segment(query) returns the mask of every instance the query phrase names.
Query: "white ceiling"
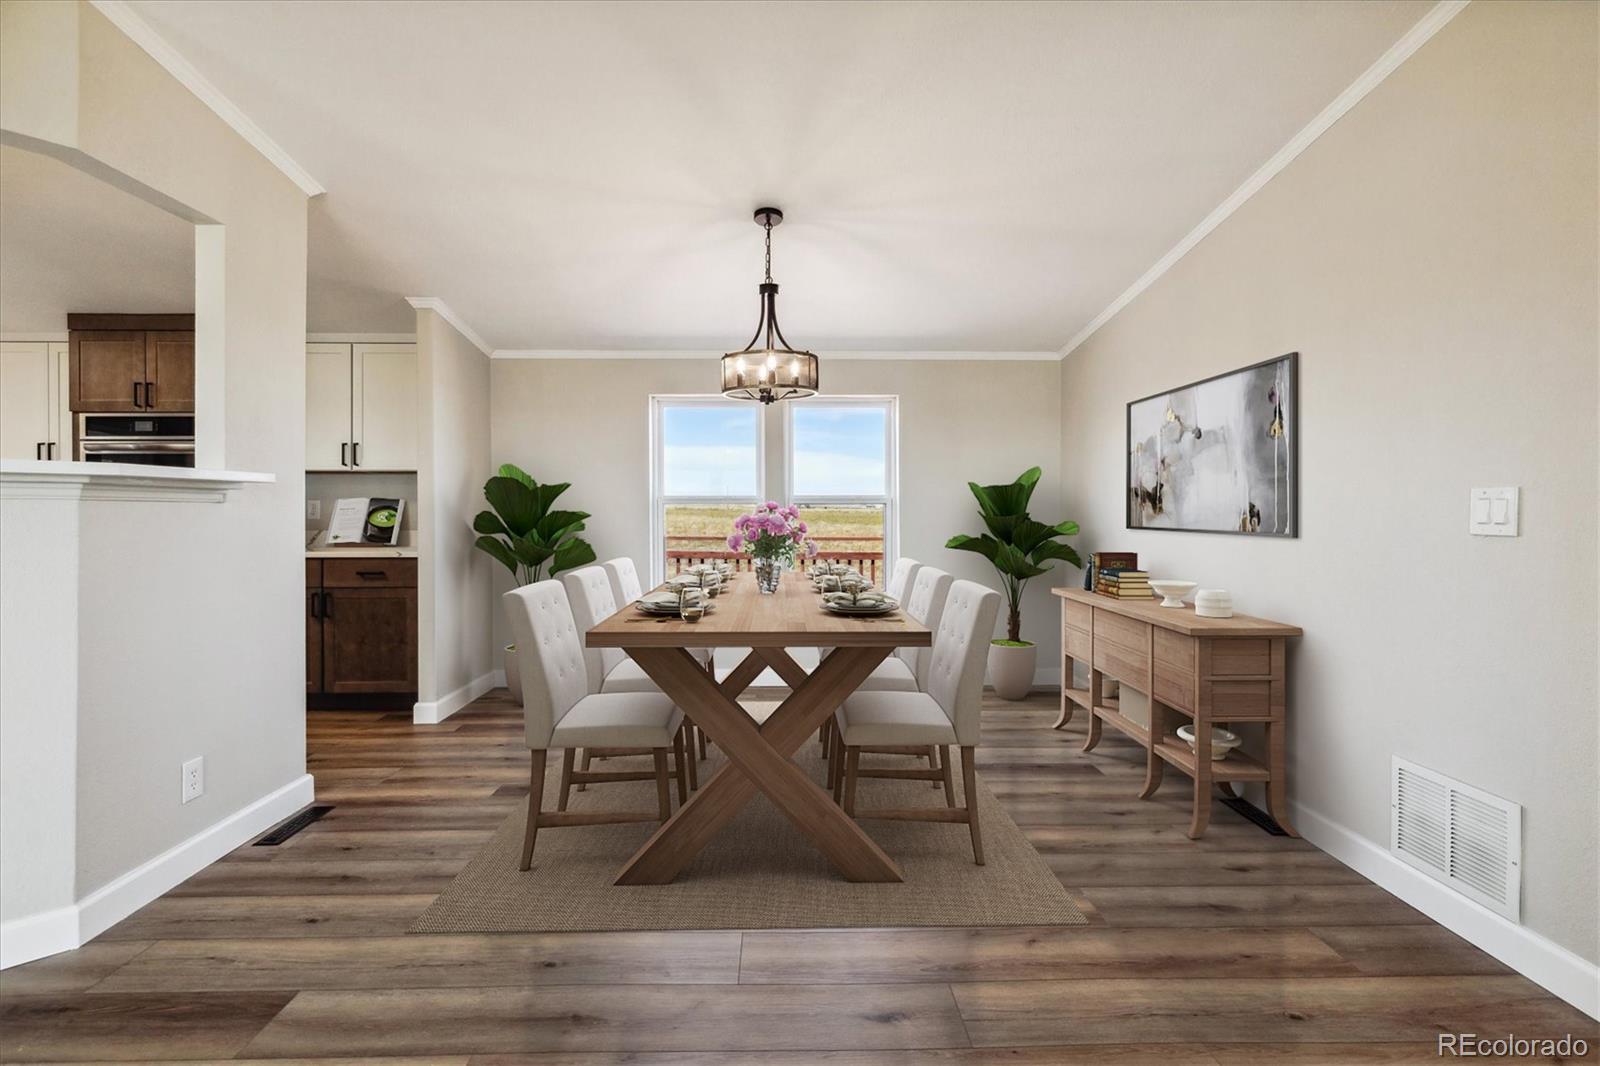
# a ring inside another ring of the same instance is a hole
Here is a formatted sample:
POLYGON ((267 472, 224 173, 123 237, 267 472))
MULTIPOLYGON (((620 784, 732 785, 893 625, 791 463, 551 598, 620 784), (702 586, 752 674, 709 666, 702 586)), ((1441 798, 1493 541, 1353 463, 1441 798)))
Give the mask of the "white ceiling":
POLYGON ((194 305, 194 235, 193 225, 52 157, 0 144, 0 334, 63 332, 68 312, 143 313, 193 312, 194 305))
POLYGON ((788 339, 816 350, 1057 350, 1296 133, 1429 10, 1428 0, 1366 2, 717 4, 641 3, 312 3, 223 0, 133 0, 131 7, 329 191, 311 204, 309 329, 404 331, 414 322, 403 295, 440 297, 495 349, 724 348, 742 345, 755 324, 761 248, 751 209, 770 200, 789 214, 775 236, 774 267, 788 339))

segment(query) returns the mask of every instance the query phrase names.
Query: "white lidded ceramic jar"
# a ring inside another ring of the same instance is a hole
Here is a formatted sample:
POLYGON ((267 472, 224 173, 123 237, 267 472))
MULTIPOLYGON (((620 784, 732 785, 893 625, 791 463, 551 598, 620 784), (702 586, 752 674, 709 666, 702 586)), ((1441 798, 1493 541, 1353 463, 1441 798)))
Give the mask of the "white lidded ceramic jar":
POLYGON ((1194 603, 1196 616, 1215 618, 1228 618, 1233 616, 1233 604, 1231 593, 1225 590, 1215 589, 1201 589, 1195 595, 1194 603))

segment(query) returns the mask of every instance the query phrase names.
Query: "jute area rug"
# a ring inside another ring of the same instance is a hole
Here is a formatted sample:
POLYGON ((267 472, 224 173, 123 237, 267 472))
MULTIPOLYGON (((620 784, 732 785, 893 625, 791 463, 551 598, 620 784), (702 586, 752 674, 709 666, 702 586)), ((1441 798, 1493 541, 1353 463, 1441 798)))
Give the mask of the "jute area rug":
MULTIPOLYGON (((987 865, 974 864, 966 825, 870 820, 861 824, 901 869, 906 880, 898 884, 854 884, 844 881, 764 795, 758 794, 673 883, 660 886, 617 886, 611 883, 622 866, 656 828, 656 823, 540 829, 531 871, 516 870, 527 810, 522 804, 412 927, 416 933, 543 932, 949 926, 1073 925, 1087 922, 1050 869, 979 779, 977 792, 987 865)), ((943 805, 943 793, 928 782, 862 778, 857 793, 858 808, 943 805)), ((571 796, 570 810, 655 809, 653 781, 594 785, 571 796)), ((796 760, 820 785, 827 779, 819 745, 808 739, 796 760)), ((557 801, 559 757, 551 757, 544 809, 553 810, 557 801)), ((915 765, 908 757, 863 754, 863 765, 915 765)), ((649 768, 649 757, 606 760, 605 769, 649 768)), ((699 769, 702 784, 724 761, 715 746, 699 769)))

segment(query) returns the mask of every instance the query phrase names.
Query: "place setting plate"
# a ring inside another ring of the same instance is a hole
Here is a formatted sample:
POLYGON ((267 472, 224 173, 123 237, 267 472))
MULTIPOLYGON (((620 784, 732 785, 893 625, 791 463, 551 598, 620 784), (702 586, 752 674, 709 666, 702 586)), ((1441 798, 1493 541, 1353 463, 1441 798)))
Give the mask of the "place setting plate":
MULTIPOLYGON (((681 617, 681 607, 678 595, 671 593, 653 593, 640 598, 633 604, 639 613, 654 617, 681 617)), ((715 609, 714 603, 709 601, 704 604, 706 614, 715 609)))
POLYGON ((838 615, 860 617, 871 617, 887 615, 897 610, 899 605, 894 599, 880 594, 862 597, 852 602, 848 594, 830 593, 823 597, 822 603, 823 609, 838 615))

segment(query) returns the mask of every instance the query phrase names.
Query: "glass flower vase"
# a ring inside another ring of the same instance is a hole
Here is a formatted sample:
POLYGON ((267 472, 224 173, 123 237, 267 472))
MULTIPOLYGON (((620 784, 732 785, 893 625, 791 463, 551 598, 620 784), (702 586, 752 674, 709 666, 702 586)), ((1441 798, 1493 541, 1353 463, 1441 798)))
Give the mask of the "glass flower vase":
POLYGON ((759 592, 765 594, 772 594, 778 591, 783 568, 781 560, 774 558, 757 558, 754 562, 754 571, 759 592))

